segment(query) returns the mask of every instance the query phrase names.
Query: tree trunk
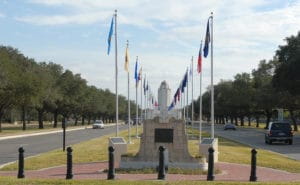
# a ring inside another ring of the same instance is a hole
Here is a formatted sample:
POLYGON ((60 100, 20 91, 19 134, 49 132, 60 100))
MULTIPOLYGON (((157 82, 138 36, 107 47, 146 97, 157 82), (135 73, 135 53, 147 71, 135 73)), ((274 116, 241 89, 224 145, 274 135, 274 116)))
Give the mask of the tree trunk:
POLYGON ((256 126, 258 129, 259 125, 259 116, 256 116, 256 126))
POLYGON ((244 126, 244 116, 240 116, 241 126, 244 126))
POLYGON ((267 121, 266 119, 266 125, 264 129, 268 129, 270 121, 272 115, 272 111, 271 113, 268 109, 266 112, 267 121))
POLYGON ((252 117, 248 116, 248 125, 250 128, 251 124, 251 118, 252 117))
POLYGON ((222 116, 222 124, 225 124, 225 116, 222 116))
POLYGON ((91 121, 91 116, 88 116, 88 125, 90 125, 91 121))
POLYGON ((55 110, 54 115, 54 123, 53 127, 56 128, 57 128, 58 116, 58 112, 59 111, 55 110))
POLYGON ((233 124, 234 123, 233 118, 233 116, 230 116, 231 124, 233 124))
POLYGON ((82 116, 82 123, 80 124, 84 125, 85 123, 85 118, 86 117, 82 116))
POLYGON ((76 115, 75 120, 75 121, 74 125, 77 126, 78 122, 78 117, 76 115))
POLYGON ((298 131, 298 128, 295 117, 294 116, 294 111, 289 109, 290 114, 294 128, 294 131, 298 131))
POLYGON ((43 114, 45 112, 41 109, 39 109, 38 112, 38 117, 39 129, 43 129, 44 128, 43 121, 43 114))
POLYGON ((238 120, 237 116, 234 117, 235 125, 238 126, 238 120))
POLYGON ((26 130, 26 119, 25 121, 26 113, 25 106, 22 106, 22 124, 23 122, 22 130, 26 130))
POLYGON ((0 113, 0 132, 2 132, 2 115, 4 114, 0 113))

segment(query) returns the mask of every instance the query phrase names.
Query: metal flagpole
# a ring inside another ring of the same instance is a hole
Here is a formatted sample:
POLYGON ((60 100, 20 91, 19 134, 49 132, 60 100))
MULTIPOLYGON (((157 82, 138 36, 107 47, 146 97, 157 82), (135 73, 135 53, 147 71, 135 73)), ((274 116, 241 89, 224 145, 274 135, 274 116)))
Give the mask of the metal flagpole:
POLYGON ((191 121, 191 126, 193 126, 194 121, 193 123, 194 119, 194 110, 193 95, 193 84, 194 86, 193 81, 193 71, 194 73, 193 68, 193 55, 191 60, 192 64, 192 68, 191 66, 192 74, 192 82, 191 80, 192 84, 192 96, 191 94, 192 98, 192 103, 191 101, 192 107, 191 119, 192 123, 191 121))
POLYGON ((142 119, 143 109, 143 86, 142 82, 143 84, 142 77, 142 73, 141 75, 141 80, 140 78, 141 84, 140 83, 141 91, 141 103, 140 101, 141 106, 140 104, 141 112, 140 113, 141 121, 145 119, 142 119))
POLYGON ((116 136, 118 136, 118 113, 119 115, 118 108, 118 69, 117 52, 118 52, 117 49, 117 10, 115 10, 115 83, 116 99, 116 136))
MULTIPOLYGON (((200 90, 199 105, 199 143, 201 143, 202 137, 202 132, 201 134, 202 130, 202 70, 201 68, 200 75, 200 90)), ((202 51, 202 41, 201 39, 201 44, 200 51, 202 51)), ((202 69, 202 66, 201 67, 202 69)))
POLYGON ((211 20, 211 138, 214 139, 214 94, 213 77, 213 12, 211 12, 211 18, 210 16, 211 20))
MULTIPOLYGON (((130 107, 130 79, 129 68, 127 72, 128 76, 128 142, 130 145, 131 141, 131 132, 130 134, 131 128, 131 122, 130 107)), ((127 39, 127 50, 128 48, 129 43, 127 39)))
POLYGON ((189 74, 186 75, 188 75, 187 78, 187 89, 186 94, 187 92, 186 101, 186 115, 187 113, 186 118, 188 122, 189 118, 189 103, 188 105, 189 101, 188 97, 189 91, 188 93, 189 89, 189 78, 188 80, 189 76, 188 78, 189 74))
MULTIPOLYGON (((136 127, 136 138, 138 138, 138 79, 136 79, 136 123, 135 121, 136 127)), ((136 58, 136 61, 138 61, 138 55, 136 58)))

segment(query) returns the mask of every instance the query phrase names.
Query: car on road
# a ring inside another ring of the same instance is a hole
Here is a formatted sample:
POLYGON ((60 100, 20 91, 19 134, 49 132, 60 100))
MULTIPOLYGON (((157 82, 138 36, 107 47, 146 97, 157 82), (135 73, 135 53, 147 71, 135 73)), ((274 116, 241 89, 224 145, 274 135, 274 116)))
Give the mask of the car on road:
POLYGON ((104 124, 102 120, 97 120, 93 123, 92 128, 95 129, 99 129, 97 128, 104 129, 104 124))
MULTIPOLYGON (((132 125, 133 124, 133 120, 130 120, 130 124, 132 125)), ((128 124, 128 118, 125 122, 125 124, 128 124)))
POLYGON ((288 122, 271 122, 267 131, 265 134, 265 143, 267 144, 271 144, 276 141, 282 141, 286 143, 291 145, 293 142, 293 132, 291 126, 288 122))
POLYGON ((234 124, 230 123, 226 123, 224 126, 224 130, 236 130, 236 126, 234 124))

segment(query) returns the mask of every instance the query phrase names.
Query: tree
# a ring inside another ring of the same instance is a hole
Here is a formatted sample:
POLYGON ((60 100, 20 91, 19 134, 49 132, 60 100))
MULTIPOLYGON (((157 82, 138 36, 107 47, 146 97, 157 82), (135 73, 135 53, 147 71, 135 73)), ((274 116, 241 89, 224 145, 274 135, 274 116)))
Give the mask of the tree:
POLYGON ((274 76, 272 80, 272 83, 275 88, 283 94, 283 99, 281 99, 286 101, 281 101, 281 105, 282 105, 289 110, 292 121, 294 126, 294 130, 298 130, 297 124, 294 115, 295 110, 299 110, 300 106, 300 75, 299 71, 300 67, 300 32, 295 36, 288 37, 284 40, 286 40, 287 44, 279 47, 277 51, 275 56, 278 61, 276 67, 274 76))

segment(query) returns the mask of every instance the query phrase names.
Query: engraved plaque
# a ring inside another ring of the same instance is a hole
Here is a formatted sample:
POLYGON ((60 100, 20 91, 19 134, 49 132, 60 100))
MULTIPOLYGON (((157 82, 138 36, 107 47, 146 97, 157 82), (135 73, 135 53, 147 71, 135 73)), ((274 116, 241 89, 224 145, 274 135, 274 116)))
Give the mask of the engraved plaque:
POLYGON ((173 143, 173 129, 155 129, 155 143, 173 143))

